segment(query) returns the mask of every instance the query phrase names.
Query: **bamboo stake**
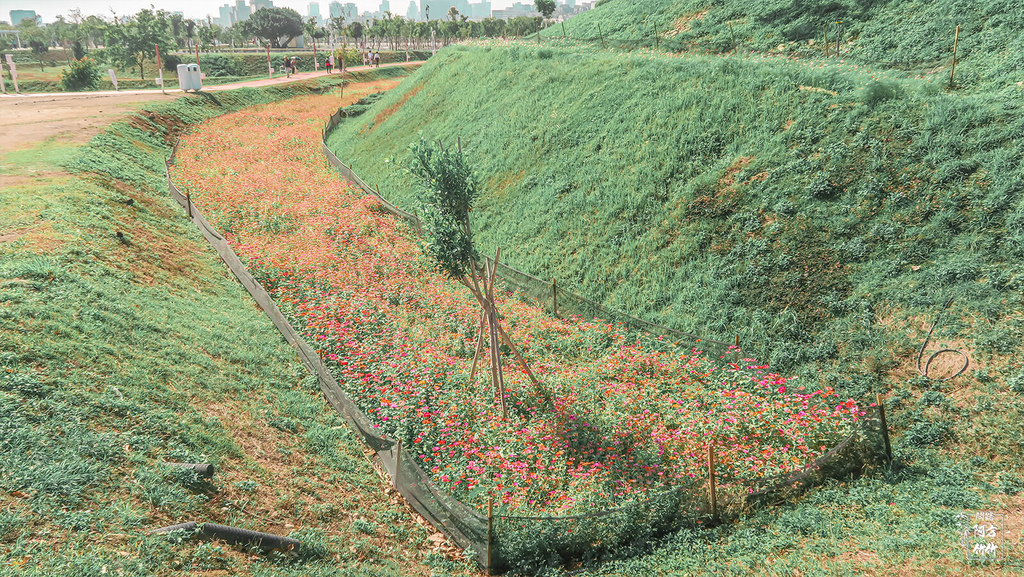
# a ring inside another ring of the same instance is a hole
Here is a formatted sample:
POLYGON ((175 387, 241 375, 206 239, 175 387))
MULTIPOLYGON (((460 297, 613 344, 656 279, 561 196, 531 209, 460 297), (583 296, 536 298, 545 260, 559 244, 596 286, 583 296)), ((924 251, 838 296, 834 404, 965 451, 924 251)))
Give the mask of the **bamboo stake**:
POLYGON ((484 328, 486 321, 486 313, 482 313, 478 327, 478 332, 473 361, 471 372, 471 382, 475 382, 475 377, 477 369, 479 356, 482 350, 484 332, 484 328))
POLYGON ((487 537, 487 567, 486 567, 488 575, 492 575, 493 566, 492 559, 493 524, 493 496, 490 496, 488 503, 488 514, 487 537))
POLYGON ((190 197, 190 192, 187 192, 186 195, 188 214, 189 218, 192 219, 193 217, 192 209, 192 205, 190 197))
POLYGON ((892 453, 890 441, 887 424, 884 402, 881 393, 876 393, 876 401, 879 411, 880 421, 887 461, 890 465, 892 461, 892 453))
POLYGON ((564 25, 564 20, 561 24, 561 26, 563 33, 563 38, 567 37, 567 36, 564 25))
POLYGON ((552 287, 553 309, 553 316, 558 317, 558 312, 557 289, 557 279, 552 279, 552 287))
POLYGON ((960 26, 957 25, 955 33, 954 43, 953 48, 953 58, 950 76, 949 87, 947 88, 952 89, 954 85, 954 78, 956 63, 956 57, 958 41, 959 31, 960 26))
POLYGON ((825 57, 828 58, 829 56, 829 42, 827 36, 827 29, 825 24, 822 25, 823 30, 825 50, 825 57))
POLYGON ((606 45, 602 30, 601 29, 600 23, 598 23, 599 34, 602 42, 602 47, 606 49, 606 45))
POLYGON ((395 488, 399 487, 398 486, 398 479, 399 475, 402 452, 402 446, 401 441, 397 441, 397 446, 396 461, 395 468, 395 472, 394 479, 392 479, 392 483, 395 488))
POLYGON ((732 22, 730 21, 728 24, 733 43, 734 47, 733 53, 737 53, 738 51, 737 42, 734 34, 732 22))
POLYGON ((502 366, 500 360, 500 355, 498 331, 499 327, 496 310, 494 303, 494 287, 497 267, 500 254, 500 246, 497 251, 489 273, 489 277, 487 300, 489 307, 488 316, 489 314, 490 333, 492 356, 492 371, 496 376, 496 380, 502 414, 503 418, 507 418, 507 410, 505 398, 505 391, 502 366))
POLYGON ((517 358, 520 364, 528 375, 534 385, 540 385, 538 380, 505 331, 501 325, 499 324, 497 328, 502 339, 505 343, 512 351, 517 358))
POLYGON ((715 471, 715 459, 713 449, 713 440, 708 447, 708 464, 709 486, 709 492, 712 517, 714 519, 718 519, 715 471))

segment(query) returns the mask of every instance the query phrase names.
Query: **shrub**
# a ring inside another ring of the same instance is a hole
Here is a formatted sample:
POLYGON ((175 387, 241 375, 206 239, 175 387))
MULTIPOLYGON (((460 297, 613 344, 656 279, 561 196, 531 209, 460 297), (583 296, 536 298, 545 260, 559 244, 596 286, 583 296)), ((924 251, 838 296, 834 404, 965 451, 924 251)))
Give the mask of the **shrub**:
POLYGON ((202 58, 202 70, 210 77, 240 76, 244 74, 239 60, 219 54, 209 54, 202 58))
POLYGON ((99 68, 95 61, 90 58, 84 58, 72 61, 67 69, 63 69, 59 76, 59 82, 62 90, 68 92, 88 90, 95 90, 98 86, 101 75, 99 68))
POLYGON ((181 58, 175 55, 169 55, 171 54, 162 56, 162 65, 164 70, 173 72, 176 71, 178 65, 182 63, 181 58))
POLYGON ((903 92, 901 87, 893 83, 877 81, 870 84, 860 91, 859 98, 866 106, 873 107, 879 103, 902 96, 903 92))
POLYGON ((951 436, 951 427, 948 423, 940 421, 921 421, 916 423, 906 430, 903 435, 903 439, 906 445, 921 448, 940 444, 946 440, 951 436))

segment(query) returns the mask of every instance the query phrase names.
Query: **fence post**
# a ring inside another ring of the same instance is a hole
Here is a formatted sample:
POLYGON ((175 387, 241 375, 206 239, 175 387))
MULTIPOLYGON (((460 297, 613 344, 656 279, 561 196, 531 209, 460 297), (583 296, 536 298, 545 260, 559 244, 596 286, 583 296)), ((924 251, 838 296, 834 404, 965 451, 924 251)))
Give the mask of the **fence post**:
POLYGON ((829 42, 827 36, 827 31, 826 24, 822 24, 824 40, 825 54, 826 59, 830 56, 829 51, 829 42))
POLYGON ((190 192, 186 193, 187 206, 187 210, 189 218, 192 219, 193 217, 192 209, 192 205, 190 197, 190 192))
POLYGON ((487 574, 489 575, 493 574, 492 552, 493 528, 493 496, 489 496, 488 507, 487 543, 486 557, 487 565, 487 574))
POLYGON ((557 319, 558 315, 558 309, 557 304, 558 306, 557 295, 557 279, 552 279, 552 287, 553 309, 553 314, 557 319))
POLYGON ((892 460, 892 456, 891 445, 888 430, 884 404, 882 396, 880 393, 876 393, 876 402, 879 412, 880 422, 887 462, 891 464, 892 460))
POLYGON ((717 507, 716 480, 715 475, 715 459, 713 450, 714 444, 713 440, 709 443, 708 450, 708 456, 707 460, 708 464, 709 486, 709 494, 711 509, 712 519, 717 520, 718 516, 717 507))
POLYGON ((952 64, 949 84, 948 89, 952 89, 954 85, 954 77, 956 62, 956 56, 958 40, 960 26, 957 25, 955 33, 954 43, 953 48, 953 59, 952 64))
POLYGON ((402 453, 402 444, 399 439, 397 442, 397 450, 395 464, 395 474, 392 483, 395 489, 398 489, 398 480, 400 473, 400 465, 402 453))

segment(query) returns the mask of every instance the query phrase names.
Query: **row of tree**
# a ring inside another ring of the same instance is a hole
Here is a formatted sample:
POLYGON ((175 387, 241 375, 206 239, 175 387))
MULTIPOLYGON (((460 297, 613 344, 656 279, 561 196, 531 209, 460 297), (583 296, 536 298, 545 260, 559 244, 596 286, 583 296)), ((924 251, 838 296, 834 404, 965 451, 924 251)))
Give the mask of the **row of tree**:
MULTIPOLYGON (((301 36, 314 45, 328 38, 332 43, 348 45, 350 41, 363 47, 402 49, 435 47, 467 38, 525 36, 539 31, 543 25, 542 17, 522 17, 505 20, 493 18, 471 21, 452 7, 444 18, 418 22, 388 12, 367 24, 358 21, 348 22, 342 17, 329 19, 324 27, 312 19, 305 20, 291 8, 265 8, 256 11, 245 21, 226 28, 213 23, 212 19, 194 20, 160 10, 144 9, 135 14, 118 16, 115 12, 109 20, 95 15, 83 16, 80 10, 73 10, 66 16, 58 16, 55 22, 42 27, 30 18, 16 24, 22 36, 36 55, 42 68, 49 48, 56 46, 64 48, 64 57, 70 66, 72 57, 82 59, 86 48, 106 47, 105 60, 118 68, 137 69, 144 80, 143 64, 155 58, 157 45, 167 52, 198 49, 206 52, 219 44, 239 47, 268 45, 275 48, 287 46, 293 39, 301 36)), ((538 10, 549 15, 553 9, 554 1, 537 0, 538 10)))

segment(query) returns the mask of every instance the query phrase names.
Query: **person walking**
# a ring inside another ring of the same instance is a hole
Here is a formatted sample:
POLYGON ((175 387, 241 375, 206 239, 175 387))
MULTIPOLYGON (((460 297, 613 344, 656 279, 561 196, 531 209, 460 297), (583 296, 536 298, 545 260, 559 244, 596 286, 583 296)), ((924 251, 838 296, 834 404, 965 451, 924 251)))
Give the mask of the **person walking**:
POLYGON ((293 56, 291 60, 292 70, 292 74, 297 74, 298 61, 298 57, 297 56, 293 56))
POLYGON ((376 67, 380 67, 380 61, 381 59, 379 51, 375 53, 374 58, 374 63, 376 67))
POLYGON ((329 55, 325 61, 325 66, 327 70, 328 74, 331 74, 333 65, 333 61, 334 57, 333 54, 329 55))
POLYGON ((291 64, 289 57, 285 56, 284 59, 284 69, 286 73, 286 78, 290 78, 291 73, 292 69, 291 64))

